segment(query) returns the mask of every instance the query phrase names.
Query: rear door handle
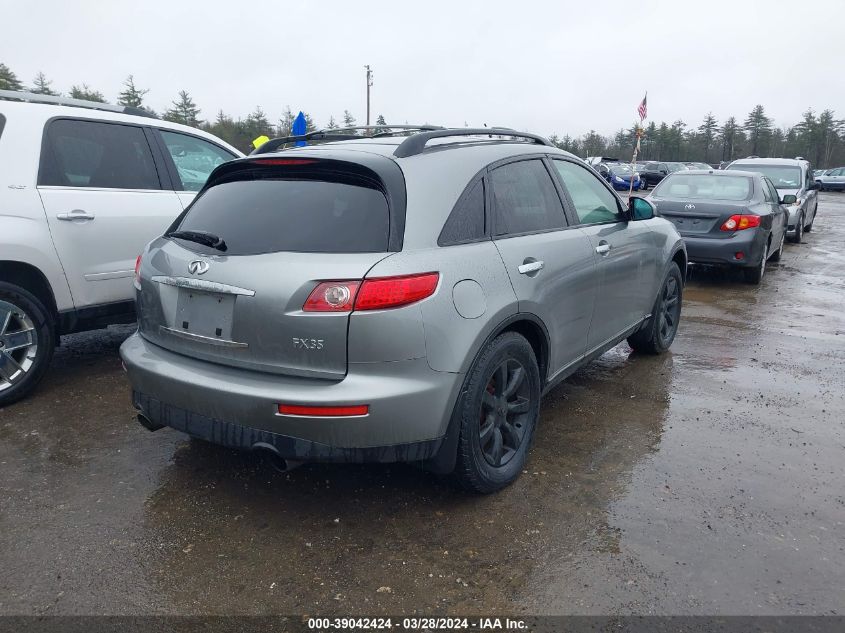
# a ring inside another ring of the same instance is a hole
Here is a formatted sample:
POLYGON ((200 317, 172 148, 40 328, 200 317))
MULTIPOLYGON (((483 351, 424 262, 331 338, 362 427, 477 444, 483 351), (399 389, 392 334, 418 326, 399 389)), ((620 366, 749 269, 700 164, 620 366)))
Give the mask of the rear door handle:
POLYGON ((518 266, 518 272, 521 274, 527 274, 541 270, 544 266, 544 261, 531 261, 533 262, 524 263, 518 266))
POLYGON ((95 215, 81 209, 75 209, 69 212, 58 213, 56 217, 60 220, 65 221, 70 221, 79 220, 86 221, 95 219, 95 215))
POLYGON ((604 242, 595 248, 596 253, 604 256, 608 254, 612 248, 610 244, 604 242))

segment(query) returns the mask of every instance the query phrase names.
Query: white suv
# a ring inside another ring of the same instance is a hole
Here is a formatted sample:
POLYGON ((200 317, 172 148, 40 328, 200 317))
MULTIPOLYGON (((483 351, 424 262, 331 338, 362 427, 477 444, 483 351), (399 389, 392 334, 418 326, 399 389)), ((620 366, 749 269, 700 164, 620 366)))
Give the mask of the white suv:
POLYGON ((147 242, 160 235, 191 201, 215 166, 243 154, 218 138, 194 128, 162 121, 140 109, 0 90, 0 407, 29 393, 45 373, 60 335, 134 320, 133 279, 135 260, 147 242))

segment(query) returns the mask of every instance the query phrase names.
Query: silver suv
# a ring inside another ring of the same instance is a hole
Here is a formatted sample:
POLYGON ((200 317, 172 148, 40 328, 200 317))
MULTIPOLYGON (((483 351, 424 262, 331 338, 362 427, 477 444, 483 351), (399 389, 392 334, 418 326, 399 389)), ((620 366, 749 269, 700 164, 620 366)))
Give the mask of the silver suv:
POLYGON ((671 223, 655 216, 650 202, 634 197, 627 206, 590 167, 537 136, 501 129, 423 129, 355 138, 344 132, 314 133, 298 140, 344 140, 275 152, 287 139, 272 140, 251 156, 218 167, 191 206, 140 256, 136 277, 139 330, 120 348, 141 422, 152 431, 165 425, 221 445, 270 451, 281 464, 306 461, 365 462, 416 461, 439 473, 451 472, 472 491, 491 492, 510 484, 521 471, 537 425, 541 395, 566 376, 626 338, 635 350, 656 354, 670 347, 678 326, 687 259, 683 241, 671 223))

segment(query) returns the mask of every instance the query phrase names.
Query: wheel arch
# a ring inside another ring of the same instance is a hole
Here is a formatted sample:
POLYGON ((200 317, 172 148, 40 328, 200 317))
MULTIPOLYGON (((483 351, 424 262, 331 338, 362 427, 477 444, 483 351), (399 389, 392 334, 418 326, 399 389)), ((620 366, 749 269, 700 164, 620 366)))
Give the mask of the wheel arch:
POLYGON ((55 322, 58 316, 57 303, 51 285, 42 271, 33 265, 22 262, 10 260, 0 260, 0 280, 17 285, 32 294, 42 302, 49 312, 55 322))

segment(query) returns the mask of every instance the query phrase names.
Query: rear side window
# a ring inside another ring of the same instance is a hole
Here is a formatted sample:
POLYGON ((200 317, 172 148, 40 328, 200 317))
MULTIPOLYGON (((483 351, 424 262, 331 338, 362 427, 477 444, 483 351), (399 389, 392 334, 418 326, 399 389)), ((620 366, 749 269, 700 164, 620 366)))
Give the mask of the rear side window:
POLYGON ((160 129, 161 136, 176 168, 181 185, 181 189, 187 191, 199 191, 205 183, 213 169, 225 162, 234 159, 234 155, 211 143, 193 136, 160 129))
POLYGON ((481 239, 485 236, 485 193, 483 180, 479 180, 468 193, 464 195, 450 215, 438 239, 438 244, 443 246, 468 242, 481 239))
POLYGON ((526 160, 504 165, 493 170, 490 175, 495 211, 494 211, 496 235, 515 234, 563 228, 566 224, 563 208, 551 177, 542 162, 538 160, 526 160))
MULTIPOLYGON (((276 252, 355 253, 388 251, 389 235, 389 207, 384 193, 369 180, 347 177, 333 180, 328 174, 281 178, 262 177, 254 180, 234 180, 211 186, 197 197, 179 224, 178 229, 204 231, 214 234, 226 242, 228 255, 249 255, 276 252)), ((182 242, 188 248, 197 249, 197 244, 182 242)))
POLYGON ((49 124, 42 147, 41 163, 39 171, 38 185, 124 189, 160 189, 160 184, 149 145, 142 129, 134 126, 88 121, 58 119, 49 124))

